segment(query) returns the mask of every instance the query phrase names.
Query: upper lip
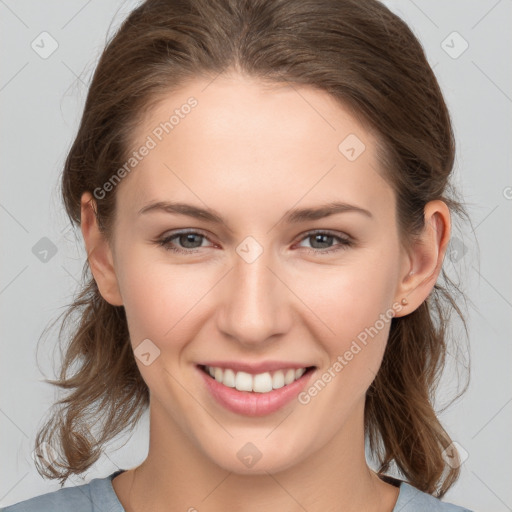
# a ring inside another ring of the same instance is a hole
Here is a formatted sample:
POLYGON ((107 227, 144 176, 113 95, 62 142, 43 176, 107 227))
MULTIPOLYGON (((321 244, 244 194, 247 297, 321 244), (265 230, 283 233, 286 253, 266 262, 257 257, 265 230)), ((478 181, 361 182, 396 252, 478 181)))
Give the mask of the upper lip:
POLYGON ((265 361, 258 363, 247 363, 231 361, 209 361, 198 364, 201 366, 218 367, 224 369, 231 369, 237 372, 241 371, 252 374, 257 374, 284 369, 296 369, 307 368, 314 365, 283 361, 265 361))

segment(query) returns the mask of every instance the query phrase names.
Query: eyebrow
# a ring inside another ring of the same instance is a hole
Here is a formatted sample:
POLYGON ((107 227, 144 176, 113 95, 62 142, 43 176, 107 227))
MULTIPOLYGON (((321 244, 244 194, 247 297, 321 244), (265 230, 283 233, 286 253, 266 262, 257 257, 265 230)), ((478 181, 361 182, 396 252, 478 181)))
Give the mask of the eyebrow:
MULTIPOLYGON (((358 206, 342 202, 331 202, 319 206, 306 208, 288 210, 284 215, 284 222, 292 224, 317 220, 336 214, 348 212, 355 212, 363 214, 368 217, 373 218, 372 212, 358 206)), ((137 212, 139 216, 150 212, 164 212, 172 214, 184 215, 212 223, 227 225, 225 221, 219 213, 212 209, 199 207, 189 204, 179 202, 165 201, 159 201, 150 203, 137 212)))

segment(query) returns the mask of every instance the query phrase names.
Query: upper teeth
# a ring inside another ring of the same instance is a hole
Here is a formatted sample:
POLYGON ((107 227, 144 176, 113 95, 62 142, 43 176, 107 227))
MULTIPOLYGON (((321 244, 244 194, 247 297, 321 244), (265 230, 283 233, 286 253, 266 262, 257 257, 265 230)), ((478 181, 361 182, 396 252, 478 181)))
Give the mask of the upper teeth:
POLYGON ((291 383, 302 376, 305 372, 307 368, 280 370, 273 372, 269 372, 253 375, 242 371, 236 372, 231 369, 224 369, 217 367, 213 367, 205 366, 207 372, 219 382, 229 387, 235 388, 240 391, 252 391, 260 393, 265 393, 282 387, 291 383))

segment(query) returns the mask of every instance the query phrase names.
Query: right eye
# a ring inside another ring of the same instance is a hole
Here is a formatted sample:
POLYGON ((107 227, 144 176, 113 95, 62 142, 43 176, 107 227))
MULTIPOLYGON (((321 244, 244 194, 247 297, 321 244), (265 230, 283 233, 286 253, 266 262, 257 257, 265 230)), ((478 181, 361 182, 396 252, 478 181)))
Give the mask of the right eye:
POLYGON ((196 244, 198 239, 207 239, 207 237, 201 233, 196 231, 181 231, 179 232, 165 236, 157 241, 158 245, 162 246, 166 250, 178 253, 185 254, 197 253, 199 248, 201 247, 201 242, 198 247, 196 244), (186 248, 179 248, 172 242, 176 240, 186 248))

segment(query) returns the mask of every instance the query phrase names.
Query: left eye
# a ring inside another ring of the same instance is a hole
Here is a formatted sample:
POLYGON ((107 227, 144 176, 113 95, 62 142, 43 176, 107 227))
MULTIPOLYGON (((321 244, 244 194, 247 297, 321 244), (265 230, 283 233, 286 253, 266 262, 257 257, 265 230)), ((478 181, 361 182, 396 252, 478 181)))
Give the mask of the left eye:
MULTIPOLYGON (((202 247, 202 239, 208 240, 207 236, 194 231, 176 233, 165 237, 157 241, 158 245, 162 246, 166 250, 172 251, 178 253, 189 254, 198 252, 198 249, 202 247), (176 239, 184 248, 177 247, 172 243, 176 239)), ((338 239, 339 245, 332 247, 313 248, 309 253, 320 254, 330 253, 349 248, 353 245, 353 240, 346 236, 340 236, 327 231, 316 230, 305 234, 299 241, 314 240, 313 244, 329 244, 338 239)))
POLYGON ((341 236, 334 234, 330 232, 322 231, 316 231, 307 233, 301 240, 314 240, 314 244, 330 244, 334 240, 338 240, 339 244, 336 246, 328 248, 328 250, 321 250, 326 249, 325 247, 321 248, 314 248, 308 253, 325 254, 332 253, 341 250, 349 248, 353 245, 353 240, 346 236, 341 236))

